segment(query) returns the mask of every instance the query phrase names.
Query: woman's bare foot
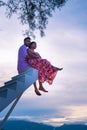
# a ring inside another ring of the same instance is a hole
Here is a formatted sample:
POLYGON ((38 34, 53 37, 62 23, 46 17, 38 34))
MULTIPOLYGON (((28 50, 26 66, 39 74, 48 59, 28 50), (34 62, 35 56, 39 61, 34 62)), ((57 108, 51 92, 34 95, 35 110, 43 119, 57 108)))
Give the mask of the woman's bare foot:
POLYGON ((39 96, 41 96, 41 94, 38 89, 35 89, 35 93, 39 96))
POLYGON ((60 71, 64 68, 57 68, 58 71, 60 71))

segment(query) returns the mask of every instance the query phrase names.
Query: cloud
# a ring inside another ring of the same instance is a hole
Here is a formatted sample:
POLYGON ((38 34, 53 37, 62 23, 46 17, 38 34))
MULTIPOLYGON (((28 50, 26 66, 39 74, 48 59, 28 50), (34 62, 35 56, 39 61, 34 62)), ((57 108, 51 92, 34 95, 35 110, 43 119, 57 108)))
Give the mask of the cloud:
POLYGON ((82 105, 84 106, 78 105, 74 105, 76 106, 70 105, 66 106, 59 107, 56 111, 53 111, 55 112, 50 111, 50 114, 47 114, 47 110, 46 113, 45 113, 44 109, 42 114, 42 111, 38 110, 30 112, 29 115, 29 116, 25 114, 23 117, 23 115, 17 116, 13 116, 13 114, 10 118, 11 120, 13 119, 17 119, 18 121, 18 119, 30 121, 38 122, 42 123, 40 122, 47 124, 53 125, 55 126, 59 126, 65 124, 76 124, 80 123, 81 124, 85 124, 87 120, 87 115, 85 114, 87 111, 87 105, 82 105), (43 115, 43 119, 42 117, 43 115), (38 113, 39 112, 41 113, 38 113))

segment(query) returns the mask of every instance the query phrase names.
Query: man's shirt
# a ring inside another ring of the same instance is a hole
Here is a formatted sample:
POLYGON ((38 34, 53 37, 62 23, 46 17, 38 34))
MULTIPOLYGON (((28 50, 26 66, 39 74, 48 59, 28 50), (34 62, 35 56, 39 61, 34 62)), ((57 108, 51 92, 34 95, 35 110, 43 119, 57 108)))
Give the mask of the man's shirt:
POLYGON ((18 62, 17 69, 19 74, 23 72, 28 68, 29 68, 29 64, 27 62, 25 58, 27 54, 27 49, 26 45, 22 45, 19 49, 18 54, 18 62))

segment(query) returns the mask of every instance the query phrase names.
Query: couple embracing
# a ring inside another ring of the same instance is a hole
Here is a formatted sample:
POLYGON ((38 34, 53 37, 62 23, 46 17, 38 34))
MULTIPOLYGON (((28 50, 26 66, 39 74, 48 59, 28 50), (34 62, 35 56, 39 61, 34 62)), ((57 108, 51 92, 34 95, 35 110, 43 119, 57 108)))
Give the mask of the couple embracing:
POLYGON ((32 85, 34 85, 34 89, 35 93, 39 96, 41 95, 40 91, 47 92, 49 92, 43 87, 43 83, 46 82, 47 82, 51 85, 58 71, 60 71, 64 68, 59 68, 52 65, 47 59, 43 59, 38 52, 35 52, 35 50, 37 46, 36 42, 34 41, 31 42, 31 41, 30 37, 26 37, 24 40, 24 44, 19 48, 18 55, 18 64, 17 69, 19 74, 27 70, 28 69, 30 68, 28 67, 33 67, 33 68, 38 70, 38 74, 39 90, 37 87, 36 82, 32 85))

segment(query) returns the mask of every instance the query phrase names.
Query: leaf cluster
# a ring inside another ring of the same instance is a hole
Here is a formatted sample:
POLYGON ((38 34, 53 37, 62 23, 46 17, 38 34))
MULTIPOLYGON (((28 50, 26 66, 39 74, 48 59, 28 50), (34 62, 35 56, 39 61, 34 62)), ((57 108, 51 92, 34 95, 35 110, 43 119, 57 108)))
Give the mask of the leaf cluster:
POLYGON ((45 32, 44 34, 44 28, 45 30, 48 23, 48 18, 52 16, 53 10, 54 12, 56 8, 60 8, 65 4, 67 0, 7 0, 7 2, 5 2, 2 0, 2 1, 0 0, 0 7, 2 6, 6 8, 6 12, 7 16, 8 17, 10 18, 13 14, 17 14, 18 17, 23 25, 28 25, 28 30, 26 30, 26 34, 34 36, 34 34, 35 30, 39 30, 40 31, 40 35, 43 36, 44 36, 45 32))

